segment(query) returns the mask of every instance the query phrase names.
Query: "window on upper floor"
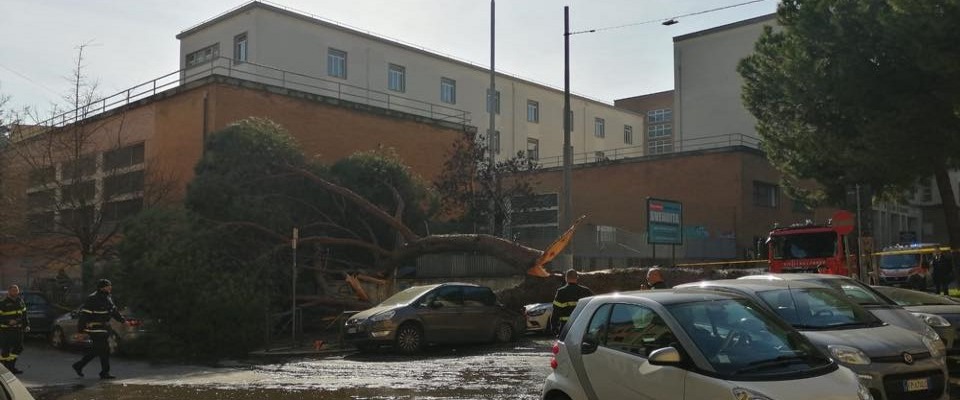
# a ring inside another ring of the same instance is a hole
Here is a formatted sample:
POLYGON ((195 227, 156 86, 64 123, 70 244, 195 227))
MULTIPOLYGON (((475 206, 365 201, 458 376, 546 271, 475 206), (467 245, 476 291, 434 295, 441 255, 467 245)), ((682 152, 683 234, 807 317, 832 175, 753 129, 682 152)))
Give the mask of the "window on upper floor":
POLYGON ((780 198, 779 185, 758 181, 753 181, 753 202, 755 206, 762 207, 775 208, 779 207, 780 198))
POLYGON ((538 160, 539 156, 539 140, 537 139, 527 138, 527 158, 531 160, 538 160))
POLYGON ((491 112, 491 103, 493 107, 493 111, 497 114, 500 114, 500 105, 501 95, 500 91, 496 91, 493 97, 489 95, 490 92, 488 88, 487 93, 488 99, 487 104, 487 108, 486 110, 488 113, 491 112))
POLYGON ((243 63, 248 61, 248 48, 247 33, 245 32, 234 37, 234 60, 235 64, 243 63))
POLYGON ((331 48, 328 51, 327 58, 328 76, 344 79, 347 79, 347 52, 331 48))
POLYGON ((219 52, 220 44, 217 43, 190 53, 186 55, 185 63, 185 67, 189 68, 212 61, 219 57, 219 52))
POLYGON ((596 119, 595 117, 595 137, 604 138, 605 136, 605 120, 602 118, 597 117, 596 119))
POLYGON ((441 101, 448 104, 456 104, 456 81, 452 79, 446 78, 441 78, 441 101))
POLYGON ((132 166, 144 163, 144 143, 140 143, 121 148, 104 153, 103 168, 105 173, 111 173, 115 170, 132 166))
POLYGON ((405 92, 405 67, 399 65, 393 64, 389 64, 388 69, 388 89, 392 91, 401 92, 405 92))
POLYGON ((933 178, 928 177, 923 179, 920 187, 920 202, 933 202, 933 178))
POLYGON ((633 131, 632 126, 628 125, 624 125, 624 143, 627 144, 633 144, 633 131))
POLYGON ((668 137, 672 135, 672 124, 658 124, 656 125, 649 125, 647 135, 649 139, 654 139, 668 137))
POLYGON ((46 166, 42 167, 39 167, 30 171, 29 174, 29 182, 31 187, 35 186, 39 186, 54 182, 56 178, 56 167, 52 166, 46 166))
POLYGON ((668 153, 672 152, 673 148, 673 142, 669 138, 664 140, 648 140, 647 145, 647 153, 652 155, 655 154, 661 154, 668 153))
POLYGON ((652 110, 647 112, 647 123, 656 123, 667 122, 672 121, 672 109, 666 108, 662 109, 652 110))
POLYGON ((86 155, 70 161, 62 163, 61 176, 63 180, 74 180, 90 176, 95 174, 97 169, 96 162, 96 156, 92 155, 86 155))
POLYGON ((527 122, 538 123, 539 121, 539 102, 532 100, 527 100, 527 122))
POLYGON ((103 183, 103 196, 108 199, 114 196, 144 191, 144 170, 139 170, 123 174, 115 175, 104 178, 103 183))

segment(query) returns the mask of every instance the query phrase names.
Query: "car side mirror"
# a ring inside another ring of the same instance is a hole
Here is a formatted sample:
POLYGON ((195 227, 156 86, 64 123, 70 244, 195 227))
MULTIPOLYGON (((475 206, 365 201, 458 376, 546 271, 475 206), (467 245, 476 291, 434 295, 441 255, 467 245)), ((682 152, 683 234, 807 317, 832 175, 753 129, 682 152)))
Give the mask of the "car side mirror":
POLYGON ((435 300, 430 303, 430 307, 434 309, 438 309, 443 307, 443 303, 439 301, 435 300))
POLYGON ((653 351, 648 358, 649 363, 653 365, 668 366, 674 366, 680 364, 681 360, 681 356, 678 350, 673 347, 665 347, 653 351))
POLYGON ((595 338, 591 338, 585 337, 580 344, 580 348, 581 354, 592 354, 598 349, 599 345, 595 338))

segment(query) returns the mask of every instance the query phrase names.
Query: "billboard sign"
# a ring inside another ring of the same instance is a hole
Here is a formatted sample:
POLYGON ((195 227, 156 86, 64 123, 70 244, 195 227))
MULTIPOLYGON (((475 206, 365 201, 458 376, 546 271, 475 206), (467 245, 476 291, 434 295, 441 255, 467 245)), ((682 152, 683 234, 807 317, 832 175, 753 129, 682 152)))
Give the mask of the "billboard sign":
POLYGON ((647 201, 647 234, 649 244, 662 244, 683 245, 682 212, 682 204, 676 201, 648 198, 647 201))

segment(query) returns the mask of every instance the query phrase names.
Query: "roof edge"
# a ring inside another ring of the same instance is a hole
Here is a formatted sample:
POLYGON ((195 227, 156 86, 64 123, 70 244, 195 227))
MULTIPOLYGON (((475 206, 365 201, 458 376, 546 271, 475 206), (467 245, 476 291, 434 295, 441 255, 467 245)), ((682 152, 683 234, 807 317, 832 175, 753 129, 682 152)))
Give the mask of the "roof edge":
POLYGON ((775 21, 777 17, 777 13, 772 13, 748 19, 699 31, 677 36, 673 38, 674 43, 722 31, 729 30, 766 21, 775 21))

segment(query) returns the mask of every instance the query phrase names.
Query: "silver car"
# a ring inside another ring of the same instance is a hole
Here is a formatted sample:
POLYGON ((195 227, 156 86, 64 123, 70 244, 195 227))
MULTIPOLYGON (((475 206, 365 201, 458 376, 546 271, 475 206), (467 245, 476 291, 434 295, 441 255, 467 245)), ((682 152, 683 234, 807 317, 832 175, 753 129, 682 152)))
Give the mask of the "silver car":
POLYGON ((552 373, 545 379, 542 400, 613 400, 636 399, 659 400, 765 399, 788 400, 870 400, 871 396, 852 371, 839 365, 802 335, 768 310, 743 297, 716 292, 689 290, 647 290, 594 296, 580 300, 553 349, 552 373))
POLYGON ((944 351, 938 336, 923 335, 884 322, 842 294, 818 284, 795 281, 773 280, 720 280, 680 285, 691 290, 708 290, 745 296, 769 308, 801 332, 815 344, 830 354, 843 365, 853 370, 875 398, 881 400, 908 399, 948 399, 948 378, 944 351))
POLYGON ((947 350, 947 354, 953 358, 960 355, 960 343, 954 339, 960 329, 960 303, 948 297, 914 290, 883 286, 875 287, 875 289, 892 299, 934 328, 943 337, 951 340, 944 340, 947 350))

